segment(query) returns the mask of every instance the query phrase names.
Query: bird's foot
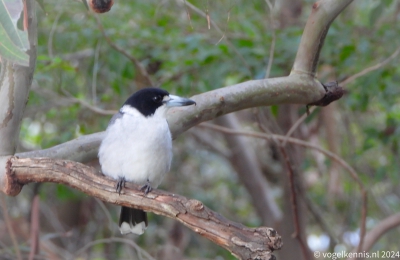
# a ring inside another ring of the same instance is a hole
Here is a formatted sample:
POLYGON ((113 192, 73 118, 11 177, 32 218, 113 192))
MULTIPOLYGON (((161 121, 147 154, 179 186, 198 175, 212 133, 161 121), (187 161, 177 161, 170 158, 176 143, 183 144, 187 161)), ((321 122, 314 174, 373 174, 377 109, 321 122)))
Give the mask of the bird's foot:
POLYGON ((117 183, 116 190, 116 191, 119 195, 121 194, 121 190, 124 188, 125 188, 126 181, 124 177, 119 177, 119 179, 117 183))
POLYGON ((151 184, 149 180, 147 180, 146 184, 142 186, 140 190, 144 192, 146 196, 150 191, 151 193, 152 189, 151 184))

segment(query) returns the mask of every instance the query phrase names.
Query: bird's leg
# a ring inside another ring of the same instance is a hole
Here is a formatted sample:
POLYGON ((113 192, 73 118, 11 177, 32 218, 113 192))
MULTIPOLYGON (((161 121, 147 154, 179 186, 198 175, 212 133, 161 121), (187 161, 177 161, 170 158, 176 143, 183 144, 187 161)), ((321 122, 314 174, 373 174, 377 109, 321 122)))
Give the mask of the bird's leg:
POLYGON ((151 193, 152 189, 151 184, 149 180, 147 180, 146 184, 142 186, 140 190, 144 192, 146 196, 150 191, 151 193))
POLYGON ((116 190, 116 191, 120 196, 121 191, 125 186, 126 181, 125 178, 126 177, 119 177, 119 179, 117 183, 116 190))

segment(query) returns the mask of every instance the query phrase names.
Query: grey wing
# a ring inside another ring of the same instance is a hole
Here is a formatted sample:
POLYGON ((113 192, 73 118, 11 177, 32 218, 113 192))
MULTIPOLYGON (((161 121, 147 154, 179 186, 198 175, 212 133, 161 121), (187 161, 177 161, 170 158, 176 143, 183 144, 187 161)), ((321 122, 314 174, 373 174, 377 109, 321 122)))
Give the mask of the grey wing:
POLYGON ((123 116, 123 113, 119 112, 115 114, 114 114, 110 121, 108 125, 108 127, 114 124, 115 121, 123 116))

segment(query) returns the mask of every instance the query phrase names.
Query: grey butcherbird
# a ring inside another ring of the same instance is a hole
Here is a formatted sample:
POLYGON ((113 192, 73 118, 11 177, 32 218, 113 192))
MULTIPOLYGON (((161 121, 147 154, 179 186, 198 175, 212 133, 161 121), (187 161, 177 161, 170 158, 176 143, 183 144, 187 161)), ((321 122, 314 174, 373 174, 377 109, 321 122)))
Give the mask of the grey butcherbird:
MULTIPOLYGON (((157 88, 146 88, 138 91, 128 98, 117 114, 113 116, 107 128, 105 136, 100 146, 98 155, 102 171, 104 174, 118 180, 117 189, 120 194, 126 180, 143 186, 141 190, 147 193, 160 184, 164 176, 170 169, 172 157, 172 140, 170 130, 166 118, 166 112, 170 107, 194 105, 196 103, 189 99, 171 95, 167 91, 157 88)), ((139 235, 143 233, 147 226, 147 215, 143 210, 122 207, 119 222, 120 230, 122 234, 134 233, 139 235)))

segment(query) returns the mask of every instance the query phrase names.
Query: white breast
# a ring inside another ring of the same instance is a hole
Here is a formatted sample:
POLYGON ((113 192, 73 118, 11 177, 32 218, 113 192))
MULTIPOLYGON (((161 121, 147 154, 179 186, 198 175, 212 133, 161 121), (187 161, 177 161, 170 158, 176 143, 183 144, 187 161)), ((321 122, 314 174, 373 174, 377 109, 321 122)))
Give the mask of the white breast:
POLYGON ((125 111, 122 117, 118 119, 106 129, 106 135, 101 144, 99 151, 99 161, 104 174, 115 179, 123 177, 128 181, 142 185, 149 181, 154 189, 160 184, 165 174, 169 171, 172 158, 172 140, 168 124, 163 113, 155 114, 147 118, 135 110, 136 111, 125 111))

